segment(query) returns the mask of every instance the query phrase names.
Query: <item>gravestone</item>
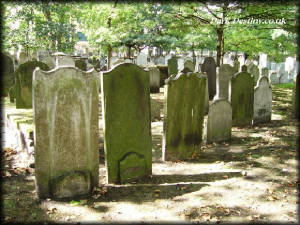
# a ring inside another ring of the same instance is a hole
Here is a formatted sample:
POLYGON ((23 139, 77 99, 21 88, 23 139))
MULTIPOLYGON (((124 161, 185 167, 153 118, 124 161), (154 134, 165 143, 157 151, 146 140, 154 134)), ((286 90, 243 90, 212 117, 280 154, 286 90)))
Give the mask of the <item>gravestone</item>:
POLYGON ((269 78, 270 84, 279 84, 279 78, 277 74, 277 72, 271 71, 269 73, 269 78))
POLYGON ((168 66, 158 65, 157 66, 158 70, 159 68, 160 74, 160 87, 164 86, 165 82, 165 81, 168 77, 168 66))
POLYGON ((18 63, 19 65, 23 64, 28 61, 28 58, 26 53, 24 52, 20 52, 18 59, 18 63))
POLYGON ((56 55, 56 67, 68 66, 72 66, 75 67, 75 63, 73 58, 71 56, 65 55, 56 55))
POLYGON ((179 160, 184 160, 190 158, 196 149, 200 147, 202 140, 203 123, 205 111, 205 103, 206 77, 204 74, 196 73, 181 73, 176 76, 174 75, 167 79, 165 89, 165 97, 164 120, 163 128, 164 132, 163 139, 163 160, 168 160, 172 161, 179 160))
POLYGON ((267 67, 263 67, 265 68, 262 68, 261 76, 266 76, 268 79, 269 75, 269 71, 267 67))
POLYGON ((46 72, 39 69, 35 70, 33 76, 33 109, 35 128, 34 134, 36 186, 39 198, 48 198, 52 197, 57 198, 73 197, 79 195, 85 195, 91 193, 93 187, 98 187, 99 173, 99 153, 98 146, 99 132, 98 121, 99 117, 98 110, 99 105, 98 88, 98 74, 94 71, 85 72, 73 67, 60 67, 53 70, 46 72))
POLYGON ((207 73, 208 85, 209 96, 209 100, 212 100, 216 93, 216 65, 215 61, 213 57, 206 57, 204 60, 204 62, 201 67, 201 72, 205 72, 207 73))
POLYGON ((136 64, 142 66, 146 66, 147 64, 147 55, 146 54, 141 52, 137 57, 136 62, 136 64))
POLYGON ((182 71, 184 68, 184 58, 183 57, 179 57, 177 60, 178 64, 178 71, 182 71))
POLYGON ((249 73, 245 72, 242 72, 235 74, 231 80, 231 93, 232 115, 232 125, 234 126, 238 126, 251 125, 253 117, 253 110, 254 88, 254 83, 253 85, 254 80, 253 76, 249 73))
POLYGON ((217 99, 212 102, 209 107, 207 126, 207 143, 209 143, 221 141, 226 141, 231 139, 232 117, 232 110, 230 102, 226 99, 217 99))
POLYGON ((165 65, 165 57, 163 56, 159 56, 155 58, 154 61, 156 65, 165 65))
POLYGON ((50 70, 54 69, 56 66, 56 64, 55 57, 51 56, 46 56, 48 57, 45 57, 40 61, 48 65, 49 69, 50 70))
POLYGON ((155 67, 147 67, 149 68, 150 84, 150 91, 151 93, 155 93, 159 92, 160 84, 160 71, 157 67, 153 66, 155 67))
POLYGON ((111 71, 101 72, 102 107, 104 130, 104 148, 106 156, 107 180, 108 183, 123 183, 137 180, 146 176, 151 175, 152 171, 152 144, 151 133, 150 110, 150 86, 149 71, 145 71, 137 65, 129 63, 116 65, 111 71))
POLYGON ((238 59, 235 59, 234 62, 234 66, 233 67, 235 71, 235 73, 239 72, 240 70, 240 63, 238 59))
POLYGON ((168 76, 173 75, 173 74, 177 75, 178 71, 178 61, 176 57, 174 55, 170 60, 169 58, 167 65, 168 63, 168 76))
POLYGON ((258 79, 259 79, 259 69, 252 61, 247 68, 247 72, 251 74, 254 78, 254 84, 256 84, 258 79))
POLYGON ((194 72, 195 68, 195 66, 193 62, 194 61, 188 60, 186 62, 185 60, 184 67, 184 73, 190 72, 194 72))
POLYGON ((15 74, 15 88, 16 104, 16 108, 19 109, 21 108, 26 109, 32 108, 32 81, 33 71, 38 67, 44 70, 49 70, 49 67, 44 63, 37 61, 29 61, 25 63, 20 65, 19 66, 15 74))
POLYGON ((75 67, 76 67, 83 71, 87 71, 87 64, 84 59, 76 59, 75 62, 75 67))
POLYGON ((219 71, 217 74, 217 81, 216 83, 217 89, 216 91, 217 93, 215 97, 216 99, 220 99, 221 98, 230 101, 229 95, 231 78, 232 78, 235 73, 235 69, 229 65, 228 64, 224 64, 220 66, 219 71))
POLYGON ((253 119, 253 123, 255 124, 259 123, 263 123, 271 121, 272 107, 272 89, 269 83, 269 81, 268 77, 264 76, 262 76, 258 81, 256 86, 254 90, 254 104, 253 108, 254 110, 253 119))

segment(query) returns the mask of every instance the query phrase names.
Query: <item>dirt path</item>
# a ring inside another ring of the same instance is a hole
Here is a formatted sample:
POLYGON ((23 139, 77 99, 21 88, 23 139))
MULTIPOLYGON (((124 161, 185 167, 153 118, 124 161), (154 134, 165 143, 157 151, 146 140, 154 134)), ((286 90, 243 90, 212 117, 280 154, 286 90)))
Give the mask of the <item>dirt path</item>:
MULTIPOLYGON (((50 199, 40 201, 35 197, 34 178, 34 169, 29 167, 22 167, 21 160, 13 149, 5 149, 3 154, 2 173, 3 180, 2 188, 3 211, 2 216, 5 222, 35 222, 39 221, 58 222, 154 222, 198 222, 202 223, 273 222, 300 223, 297 209, 299 189, 298 172, 298 151, 296 151, 296 133, 297 121, 291 118, 291 88, 283 88, 275 87, 273 91, 273 113, 271 123, 250 127, 238 128, 234 127, 232 131, 232 141, 227 143, 215 143, 211 145, 203 145, 191 160, 173 163, 161 161, 161 155, 162 121, 152 122, 153 152, 153 175, 141 184, 111 185, 105 185, 105 169, 102 157, 100 168, 100 186, 90 198, 70 199, 63 201, 57 201, 50 199)), ((163 106, 163 95, 161 93, 150 96, 159 100, 163 106)))

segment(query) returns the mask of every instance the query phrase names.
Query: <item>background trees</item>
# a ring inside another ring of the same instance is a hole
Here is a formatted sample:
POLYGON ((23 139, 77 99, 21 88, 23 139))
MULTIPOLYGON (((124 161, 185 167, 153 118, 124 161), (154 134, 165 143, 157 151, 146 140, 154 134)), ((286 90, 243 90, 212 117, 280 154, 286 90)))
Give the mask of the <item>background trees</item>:
POLYGON ((228 51, 244 52, 251 57, 261 52, 267 53, 270 58, 275 61, 281 61, 288 55, 294 56, 297 52, 297 32, 299 28, 297 9, 299 3, 295 1, 288 1, 285 5, 269 2, 265 3, 237 2, 224 1, 215 3, 211 2, 165 3, 154 2, 150 3, 142 2, 115 2, 98 3, 90 2, 64 3, 56 2, 15 4, 7 2, 3 4, 4 8, 4 40, 3 45, 4 49, 17 49, 20 45, 28 52, 38 49, 46 49, 54 51, 72 52, 77 39, 76 32, 81 31, 87 36, 90 46, 97 50, 100 55, 110 56, 113 49, 124 49, 128 58, 133 51, 140 51, 146 47, 159 49, 157 54, 161 54, 162 50, 193 51, 201 49, 217 50, 217 65, 222 64, 224 54, 228 51), (256 22, 260 20, 271 20, 271 24, 256 22), (254 23, 244 22, 253 19, 254 23), (275 22, 283 19, 282 23, 275 22))

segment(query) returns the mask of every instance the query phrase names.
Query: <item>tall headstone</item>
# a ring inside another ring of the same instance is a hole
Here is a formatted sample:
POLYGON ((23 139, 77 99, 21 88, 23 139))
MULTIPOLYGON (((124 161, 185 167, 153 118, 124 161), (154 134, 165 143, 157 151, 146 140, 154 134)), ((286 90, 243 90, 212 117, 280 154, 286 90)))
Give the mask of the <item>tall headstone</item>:
POLYGON ((256 83, 259 78, 259 69, 252 61, 247 68, 247 72, 251 74, 254 78, 254 82, 256 85, 256 83))
POLYGON ((251 125, 253 117, 253 111, 254 89, 254 80, 253 76, 249 73, 245 72, 243 72, 235 74, 231 81, 231 93, 232 115, 232 125, 235 126, 251 125))
POLYGON ((136 64, 142 66, 146 66, 147 64, 147 55, 145 53, 141 52, 137 57, 136 62, 136 64))
POLYGON ((108 183, 124 183, 140 179, 152 173, 152 147, 151 132, 150 109, 150 86, 149 71, 145 71, 137 65, 128 63, 118 65, 109 71, 101 73, 102 107, 104 127, 104 146, 106 157, 107 179, 108 183))
POLYGON ((217 99, 212 102, 209 107, 207 126, 207 143, 209 143, 221 141, 226 141, 231 139, 232 117, 232 108, 230 102, 226 99, 217 99))
POLYGON ((217 74, 217 80, 216 84, 217 88, 216 92, 217 92, 215 97, 217 99, 221 98, 230 101, 229 97, 229 93, 230 89, 231 79, 235 73, 235 69, 229 65, 228 64, 224 64, 220 66, 220 67, 217 74))
POLYGON ((203 64, 202 64, 201 68, 201 72, 206 72, 207 74, 208 83, 209 99, 212 100, 216 93, 216 65, 215 61, 213 57, 206 57, 203 64))
POLYGON ((254 124, 258 123, 262 123, 271 121, 272 107, 272 89, 269 83, 269 81, 268 77, 264 76, 262 76, 258 81, 256 86, 254 90, 254 104, 253 108, 254 108, 253 122, 254 124))
POLYGON ((168 74, 169 76, 174 74, 177 75, 178 71, 178 61, 177 57, 173 56, 172 58, 168 60, 168 74))
POLYGON ((163 160, 168 160, 172 161, 177 160, 182 160, 190 158, 197 147, 198 149, 202 141, 203 122, 205 111, 205 104, 206 76, 199 73, 181 73, 176 76, 174 75, 168 78, 166 83, 165 90, 164 126, 163 147, 163 160))
POLYGON ((47 72, 37 69, 34 71, 33 80, 33 109, 35 126, 34 137, 35 145, 35 166, 37 193, 40 198, 47 198, 52 197, 59 198, 72 197, 91 193, 93 187, 98 186, 99 174, 99 153, 98 146, 99 132, 98 121, 99 117, 98 112, 99 100, 98 93, 99 85, 97 72, 93 71, 85 72, 73 67, 62 67, 47 72))
POLYGON ((19 66, 15 74, 15 86, 16 106, 17 110, 21 108, 25 109, 32 108, 32 81, 33 71, 38 67, 42 69, 43 70, 49 70, 49 67, 45 64, 41 62, 37 61, 29 61, 25 63, 20 65, 19 66))
POLYGON ((151 93, 155 93, 159 92, 160 84, 160 71, 157 67, 153 66, 149 67, 147 68, 149 68, 150 84, 150 91, 151 93))

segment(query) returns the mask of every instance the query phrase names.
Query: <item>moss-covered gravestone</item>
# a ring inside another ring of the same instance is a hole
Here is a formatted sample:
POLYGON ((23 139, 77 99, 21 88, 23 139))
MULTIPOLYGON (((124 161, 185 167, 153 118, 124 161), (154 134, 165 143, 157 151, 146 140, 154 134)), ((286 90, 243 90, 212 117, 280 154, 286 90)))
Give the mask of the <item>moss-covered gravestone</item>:
POLYGON ((130 63, 124 63, 118 65, 109 71, 101 73, 102 107, 104 127, 104 148, 106 156, 107 180, 110 183, 123 183, 133 181, 152 174, 152 146, 151 133, 150 110, 150 86, 149 71, 145 71, 137 65, 130 63))
POLYGON ((203 122, 204 118, 205 110, 206 82, 206 76, 198 73, 181 73, 176 76, 172 76, 167 80, 165 88, 164 124, 163 149, 163 160, 168 160, 172 161, 177 160, 184 160, 190 158, 194 152, 200 145, 202 141, 203 122))
POLYGON ((76 67, 83 71, 87 71, 87 62, 86 64, 85 60, 81 59, 76 59, 75 62, 75 67, 76 67))
POLYGON ((38 61, 29 61, 20 65, 19 66, 15 74, 15 80, 16 78, 15 85, 16 105, 17 110, 18 109, 22 108, 25 109, 32 108, 32 78, 34 69, 38 67, 42 69, 43 70, 47 71, 49 68, 46 64, 38 61))
POLYGON ((270 84, 269 83, 268 77, 264 76, 263 76, 261 77, 260 77, 254 90, 254 108, 253 123, 262 123, 271 121, 272 107, 272 89, 270 84))
POLYGON ((63 67, 46 72, 39 69, 34 71, 33 80, 33 109, 35 128, 34 135, 36 184, 38 196, 42 198, 54 197, 56 198, 73 197, 79 195, 85 195, 90 193, 94 186, 98 186, 99 164, 99 159, 98 140, 99 136, 98 119, 99 118, 98 111, 99 100, 98 93, 98 75, 96 71, 84 72, 74 67, 63 67))
POLYGON ((230 102, 226 99, 217 99, 212 102, 209 107, 208 119, 207 124, 207 143, 210 143, 218 141, 224 141, 229 140, 231 139, 232 117, 232 110, 230 102))
POLYGON ((203 72, 207 73, 208 85, 209 98, 211 101, 214 97, 216 93, 216 65, 215 61, 213 57, 206 57, 204 60, 203 64, 201 66, 201 72, 203 72))
POLYGON ((250 125, 252 124, 253 114, 253 110, 254 92, 253 81, 254 83, 253 76, 249 73, 245 72, 242 72, 235 74, 231 81, 231 93, 232 115, 232 125, 235 126, 239 126, 250 125))
POLYGON ((216 89, 216 93, 217 99, 222 98, 227 100, 230 101, 229 96, 229 91, 231 80, 235 72, 235 69, 231 66, 228 64, 224 64, 222 65, 221 65, 218 71, 217 76, 216 89))
POLYGON ((168 76, 176 74, 174 75, 177 75, 178 71, 178 61, 177 57, 174 56, 167 61, 168 63, 167 62, 168 66, 168 76))
POLYGON ((160 84, 160 70, 155 66, 150 66, 152 67, 147 67, 149 68, 150 84, 150 91, 151 93, 155 93, 159 92, 160 84))

